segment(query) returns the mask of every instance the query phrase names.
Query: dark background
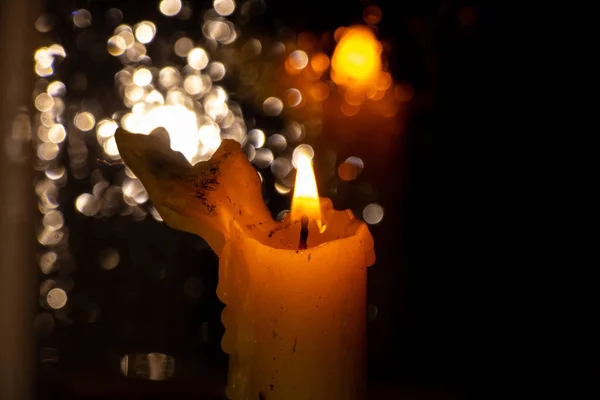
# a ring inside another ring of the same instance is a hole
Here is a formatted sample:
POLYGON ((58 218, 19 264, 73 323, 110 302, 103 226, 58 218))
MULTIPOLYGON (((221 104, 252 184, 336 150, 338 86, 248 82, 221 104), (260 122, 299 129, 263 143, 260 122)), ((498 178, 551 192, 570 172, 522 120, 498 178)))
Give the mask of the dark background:
MULTIPOLYGON (((500 79, 491 59, 498 39, 492 33, 498 20, 492 8, 475 1, 376 1, 384 15, 378 26, 380 39, 391 42, 390 70, 395 80, 410 83, 415 91, 406 127, 394 144, 394 155, 383 168, 369 170, 371 155, 356 145, 351 154, 362 157, 366 166, 362 179, 377 187, 386 214, 381 224, 372 227, 378 261, 369 271, 369 301, 377 306, 378 314, 369 324, 369 376, 373 386, 384 387, 382 399, 393 398, 489 398, 510 380, 511 372, 503 371, 507 341, 496 304, 503 302, 495 289, 501 279, 501 256, 495 247, 499 234, 492 228, 504 213, 489 191, 494 178, 487 164, 491 152, 490 138, 501 140, 495 108, 501 101, 500 79), (467 6, 474 9, 477 17, 471 25, 460 21, 459 15, 467 6)), ((40 348, 57 348, 61 359, 55 364, 40 363, 38 392, 42 398, 67 398, 101 393, 120 394, 162 393, 170 398, 216 393, 213 387, 226 367, 226 359, 220 350, 220 303, 214 293, 217 280, 217 259, 200 239, 171 229, 148 218, 142 222, 109 218, 90 220, 71 210, 63 210, 71 232, 71 249, 78 267, 72 274, 75 285, 71 325, 58 325, 51 336, 40 341, 40 348), (119 377, 119 360, 123 355, 153 351, 174 355, 177 365, 174 380, 160 383, 119 377), (115 247, 121 255, 121 264, 109 274, 97 267, 100 254, 107 247, 115 247), (190 277, 201 280, 204 290, 200 301, 190 301, 182 289, 190 277), (101 318, 93 324, 85 323, 90 307, 97 306, 102 310, 101 318)), ((268 18, 276 17, 297 32, 307 30, 318 33, 359 22, 366 3, 357 1, 269 0, 268 18)), ((62 1, 48 2, 47 9, 60 16, 83 6, 94 13, 119 6, 128 23, 157 17, 157 1, 62 1)), ((99 74, 88 91, 113 86, 113 73, 99 74)), ((66 190, 64 204, 72 204, 76 195, 86 188, 87 182, 74 183, 66 190)), ((90 60, 70 58, 61 67, 64 74, 90 60)), ((195 11, 209 7, 210 2, 192 2, 195 11)), ((119 67, 111 60, 96 69, 119 67)), ((160 25, 179 23, 174 19, 160 25)), ((69 36, 66 27, 61 37, 69 36)))

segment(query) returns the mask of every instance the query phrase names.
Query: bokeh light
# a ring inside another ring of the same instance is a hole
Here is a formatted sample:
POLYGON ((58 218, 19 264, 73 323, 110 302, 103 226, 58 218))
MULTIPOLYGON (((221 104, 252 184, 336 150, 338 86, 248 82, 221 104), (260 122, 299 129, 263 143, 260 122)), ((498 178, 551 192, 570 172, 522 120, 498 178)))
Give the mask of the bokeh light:
POLYGON ((364 163, 360 158, 356 157, 349 157, 344 163, 340 164, 337 171, 338 175, 342 180, 346 181, 350 181, 354 180, 359 176, 362 171, 364 167, 364 163))
POLYGON ((228 16, 232 14, 234 12, 235 8, 235 4, 234 0, 214 0, 213 5, 214 8, 217 13, 218 14, 222 16, 228 16))
POLYGON ((102 253, 100 257, 100 265, 103 270, 111 270, 117 267, 120 261, 120 257, 118 251, 113 248, 109 248, 102 253))
POLYGON ((281 100, 275 97, 268 97, 263 103, 263 110, 266 115, 271 116, 276 116, 280 114, 282 112, 283 108, 283 104, 281 100))
POLYGON ((317 101, 317 102, 321 102, 325 100, 329 97, 330 93, 330 89, 328 85, 326 83, 322 82, 317 82, 310 88, 310 92, 309 92, 313 99, 317 101))
POLYGON ((156 33, 156 28, 155 24, 149 21, 142 21, 136 26, 135 31, 135 36, 138 41, 144 44, 150 43, 153 39, 156 33))
POLYGON ((260 148, 256 150, 255 156, 253 161, 257 168, 266 168, 270 166, 274 159, 273 153, 270 149, 264 148, 260 148))
POLYGON ((282 152, 286 149, 287 145, 287 141, 285 137, 283 135, 279 134, 272 134, 267 140, 266 146, 274 152, 282 152))
POLYGON ((259 148, 263 146, 265 143, 266 137, 263 131, 259 129, 253 129, 248 132, 247 137, 248 142, 255 148, 259 148))
POLYGON ((381 20, 382 16, 382 12, 380 8, 376 5, 368 5, 363 12, 363 19, 367 24, 371 25, 376 24, 381 20))
POLYGON ((295 121, 291 121, 286 127, 285 130, 285 134, 288 139, 292 142, 297 142, 301 141, 304 137, 305 133, 304 128, 301 124, 295 121))
POLYGON ((94 117, 91 113, 87 112, 81 112, 76 115, 74 119, 74 123, 76 127, 82 131, 88 131, 94 128, 95 124, 95 119, 94 117))
POLYGON ((374 225, 380 223, 383 218, 384 213, 383 208, 379 204, 373 203, 366 206, 363 211, 363 220, 370 225, 374 225))
POLYGON ((290 53, 289 58, 289 62, 291 67, 298 70, 304 69, 308 64, 309 59, 307 55, 304 51, 300 50, 297 50, 290 53))
POLYGON ((295 107, 299 105, 302 101, 302 95, 300 91, 299 90, 295 88, 291 88, 286 91, 286 100, 287 104, 291 107, 295 107))
POLYGON ((137 70, 136 70, 133 75, 133 80, 135 84, 141 87, 148 85, 152 82, 152 74, 149 69, 145 68, 141 68, 137 70))
POLYGON ((56 210, 52 210, 45 214, 43 218, 43 224, 45 228, 51 231, 56 231, 63 227, 64 223, 64 219, 62 213, 56 210))
POLYGON ((159 82, 164 88, 168 89, 179 84, 181 76, 180 77, 179 71, 172 67, 165 67, 159 71, 159 82))
POLYGON ((46 93, 40 93, 36 98, 34 102, 35 106, 38 111, 42 111, 42 112, 51 110, 52 109, 54 105, 54 101, 52 97, 48 94, 46 93))
POLYGON ((329 57, 325 54, 320 52, 312 55, 310 63, 312 68, 316 73, 321 74, 326 70, 329 68, 330 62, 329 57))
POLYGON ((53 143, 42 143, 38 148, 37 154, 40 159, 48 161, 52 160, 56 158, 58 154, 60 149, 57 144, 53 143))
POLYGON ((66 87, 64 83, 60 81, 52 81, 48 86, 46 91, 49 95, 53 97, 57 97, 64 96, 66 93, 66 87))
POLYGON ((93 216, 99 211, 100 207, 99 200, 90 194, 86 193, 83 193, 76 198, 75 205, 76 209, 81 213, 87 216, 93 216))
POLYGON ((301 144, 294 149, 292 158, 292 162, 295 168, 298 168, 299 161, 305 158, 312 160, 315 154, 314 150, 311 145, 305 144, 301 144))
POLYGON ((54 251, 49 251, 42 254, 39 261, 40 268, 41 272, 47 275, 53 273, 57 268, 58 254, 54 251))
POLYGON ((181 37, 183 38, 179 38, 175 43, 174 48, 174 53, 180 57, 186 57, 189 53, 194 47, 194 43, 190 38, 186 37, 181 37))
POLYGON ((213 81, 218 81, 224 78, 226 73, 226 70, 224 64, 220 62, 212 62, 208 65, 207 72, 208 74, 213 81))
POLYGON ((201 48, 193 48, 187 55, 187 59, 188 63, 192 68, 196 70, 200 70, 204 69, 207 65, 209 60, 208 56, 205 50, 201 48))
POLYGON ((47 13, 42 13, 36 20, 34 25, 36 29, 37 30, 42 33, 46 33, 51 31, 54 27, 56 22, 56 17, 51 14, 47 13))
POLYGON ((292 165, 288 158, 282 157, 276 157, 271 164, 271 170, 274 176, 280 179, 284 178, 290 173, 292 169, 292 165))
POLYGON ((110 119, 102 119, 97 125, 97 136, 102 140, 107 139, 111 137, 115 134, 117 127, 118 129, 118 124, 114 120, 110 119))
POLYGON ((331 77, 336 84, 353 88, 362 88, 371 84, 381 71, 381 58, 382 46, 377 40, 373 32, 367 27, 357 25, 346 29, 341 34, 337 45, 335 48, 331 63, 332 69, 331 77))
POLYGON ((66 305, 67 299, 67 294, 63 289, 59 288, 53 288, 47 293, 46 300, 49 306, 54 309, 58 309, 62 308, 66 305))
POLYGON ((113 36, 108 39, 107 45, 106 43, 106 48, 111 56, 119 56, 124 53, 127 48, 127 44, 124 38, 120 36, 113 36))
POLYGON ((90 12, 88 10, 84 9, 80 9, 73 13, 73 23, 76 27, 80 28, 84 28, 89 27, 92 23, 92 16, 90 12))
POLYGON ((159 8, 160 12, 166 16, 174 16, 178 14, 181 10, 182 8, 182 4, 181 0, 162 0, 159 4, 159 8))
POLYGON ((186 92, 191 95, 196 95, 202 92, 202 80, 200 76, 194 75, 189 75, 189 76, 185 78, 183 83, 183 87, 186 92))
POLYGON ((282 194, 280 195, 285 195, 291 192, 292 188, 288 187, 285 185, 281 183, 277 182, 275 182, 274 187, 277 193, 282 194))

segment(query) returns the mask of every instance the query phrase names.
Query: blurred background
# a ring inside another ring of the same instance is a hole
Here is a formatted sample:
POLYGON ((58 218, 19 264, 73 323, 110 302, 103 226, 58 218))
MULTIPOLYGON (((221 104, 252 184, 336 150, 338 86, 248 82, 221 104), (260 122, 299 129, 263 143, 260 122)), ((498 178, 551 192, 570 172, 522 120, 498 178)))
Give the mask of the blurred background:
POLYGON ((1 398, 72 398, 159 395, 170 398, 221 398, 228 358, 220 349, 222 304, 216 297, 218 259, 201 238, 172 230, 162 222, 139 180, 122 164, 113 136, 117 126, 147 134, 160 120, 181 121, 197 117, 201 136, 185 155, 191 162, 206 159, 224 136, 240 141, 263 181, 263 195, 275 218, 289 209, 294 176, 293 153, 300 146, 312 147, 320 194, 332 198, 337 209, 349 208, 368 223, 375 240, 377 261, 368 271, 369 398, 476 399, 480 384, 496 374, 497 357, 503 345, 491 331, 489 299, 498 261, 486 251, 492 239, 485 227, 492 211, 484 206, 488 178, 481 168, 487 153, 480 136, 495 130, 481 102, 495 86, 486 72, 494 13, 475 1, 347 1, 343 2, 262 0, 216 1, 55 0, 1 5, 2 146, 0 312, 1 398), (340 27, 368 23, 383 44, 383 68, 391 79, 382 85, 374 108, 341 101, 327 71, 340 27))

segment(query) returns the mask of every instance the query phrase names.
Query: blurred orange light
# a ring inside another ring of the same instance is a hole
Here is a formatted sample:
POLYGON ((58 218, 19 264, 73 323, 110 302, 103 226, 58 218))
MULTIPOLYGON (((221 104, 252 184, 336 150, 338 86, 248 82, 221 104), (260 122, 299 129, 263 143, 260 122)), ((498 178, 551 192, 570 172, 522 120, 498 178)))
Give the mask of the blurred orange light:
POLYGON ((340 109, 343 115, 348 116, 348 117, 357 115, 360 110, 360 106, 357 106, 349 104, 345 102, 341 104, 340 109))
POLYGON ((345 34, 348 28, 346 27, 340 27, 336 29, 334 33, 334 40, 337 42, 339 42, 344 34, 345 34))
POLYGON ((379 75, 381 70, 381 59, 382 45, 376 38, 373 32, 367 27, 358 25, 346 29, 341 36, 336 47, 331 61, 332 69, 332 79, 339 85, 355 88, 363 88, 373 83, 379 75))
POLYGON ((318 82, 310 88, 310 94, 316 101, 321 102, 325 100, 329 97, 330 91, 329 87, 326 83, 322 82, 318 82))
POLYGON ((381 20, 382 14, 381 9, 376 5, 371 5, 366 7, 363 13, 363 18, 366 23, 371 24, 376 24, 381 20))
POLYGON ((376 85, 377 89, 380 90, 386 90, 390 87, 392 82, 392 78, 390 74, 386 72, 382 72, 377 78, 376 85))
POLYGON ((365 100, 365 95, 363 91, 351 90, 347 90, 344 94, 344 98, 347 103, 354 106, 360 106, 365 100))
POLYGON ((312 56, 310 63, 314 71, 320 74, 324 72, 329 66, 330 62, 328 57, 326 54, 322 53, 317 53, 312 56))
POLYGON ((375 101, 383 99, 386 93, 386 91, 382 90, 378 90, 370 99, 375 101))

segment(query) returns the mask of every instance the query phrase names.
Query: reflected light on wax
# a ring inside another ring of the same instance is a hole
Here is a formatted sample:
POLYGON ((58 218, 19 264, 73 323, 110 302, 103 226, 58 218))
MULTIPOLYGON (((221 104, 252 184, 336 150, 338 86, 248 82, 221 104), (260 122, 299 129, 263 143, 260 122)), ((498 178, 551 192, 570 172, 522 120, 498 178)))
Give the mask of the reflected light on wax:
POLYGON ((367 86, 376 80, 382 68, 381 61, 382 46, 370 29, 364 26, 357 25, 344 29, 333 54, 331 63, 332 69, 332 79, 336 84, 353 88, 361 88, 367 86))
POLYGON ((320 225, 322 218, 320 204, 315 175, 313 169, 311 157, 307 153, 302 153, 297 155, 295 162, 297 169, 294 191, 291 210, 291 217, 292 221, 300 221, 303 216, 307 216, 310 220, 316 220, 320 225))

